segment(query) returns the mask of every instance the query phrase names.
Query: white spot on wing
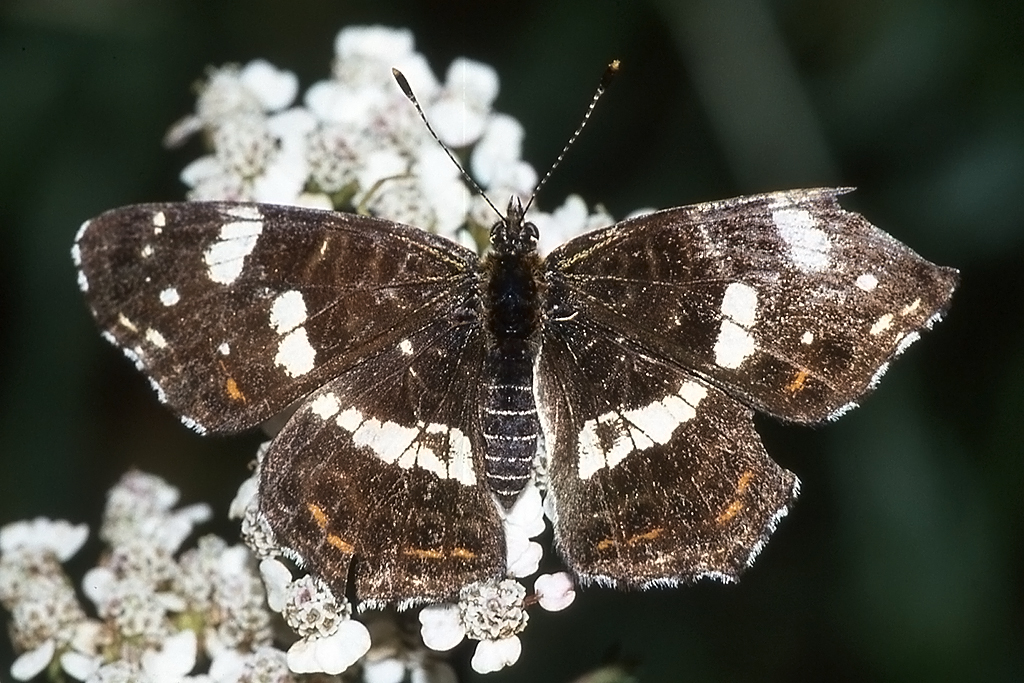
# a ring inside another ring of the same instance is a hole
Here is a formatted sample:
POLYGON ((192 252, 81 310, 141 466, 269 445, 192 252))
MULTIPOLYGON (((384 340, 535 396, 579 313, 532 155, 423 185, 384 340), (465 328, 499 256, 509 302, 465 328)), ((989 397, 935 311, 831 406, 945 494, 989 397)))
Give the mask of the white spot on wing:
POLYGON ((226 342, 222 342, 224 343, 220 344, 217 350, 221 355, 228 356, 230 353, 230 345, 226 342))
POLYGON ((89 284, 86 276, 83 271, 79 270, 78 273, 78 278, 77 278, 79 289, 84 293, 88 292, 89 288, 89 284))
POLYGON ((290 332, 281 339, 275 359, 276 364, 282 366, 290 377, 298 377, 307 373, 314 368, 315 351, 310 344, 304 327, 300 327, 290 332))
POLYGON ((278 334, 284 334, 305 323, 307 316, 306 306, 301 293, 294 290, 283 293, 276 297, 271 307, 269 323, 274 327, 278 334))
POLYGON ((731 369, 739 368, 745 360, 757 349, 753 338, 748 331, 730 320, 722 320, 719 333, 714 348, 716 364, 721 367, 731 369))
POLYGON ((340 411, 340 404, 338 399, 334 393, 328 393, 318 396, 310 405, 311 411, 323 420, 329 419, 335 415, 340 411))
POLYGON ((755 322, 757 301, 757 293, 755 289, 743 283, 735 282, 729 284, 725 291, 721 307, 722 315, 735 321, 741 326, 749 328, 755 322))
POLYGON ((869 330, 869 333, 874 336, 882 333, 890 327, 893 319, 893 315, 888 313, 881 316, 872 326, 869 330))
POLYGON ((716 364, 720 367, 736 370, 756 349, 756 345, 748 330, 754 324, 756 317, 757 293, 755 289, 743 283, 736 282, 729 284, 724 293, 721 307, 722 319, 718 336, 714 348, 716 364))
POLYGON ((827 234, 817 227, 817 221, 808 210, 795 208, 777 208, 772 213, 772 217, 780 236, 789 248, 791 260, 798 269, 805 272, 822 271, 830 265, 829 253, 831 244, 827 234))
POLYGON ((403 354, 408 355, 412 355, 414 349, 412 343, 408 339, 404 339, 399 343, 399 348, 403 354))
POLYGON ((154 252, 153 248, 150 244, 146 244, 140 251, 141 256, 144 258, 148 258, 152 256, 154 252))
POLYGON ((806 345, 812 344, 814 340, 814 334, 810 331, 805 331, 801 338, 801 342, 806 345))
POLYGON ((118 323, 132 332, 137 333, 138 329, 136 325, 122 313, 118 313, 118 323))
POLYGON ((162 349, 167 347, 167 343, 166 340, 160 332, 154 329, 148 328, 145 335, 146 340, 155 346, 162 349))
POLYGON ((910 314, 917 310, 921 303, 921 299, 917 298, 910 304, 904 307, 901 311, 901 315, 905 316, 910 314))
POLYGON ((159 296, 161 303, 165 306, 173 306, 180 301, 180 296, 175 287, 169 287, 160 292, 159 296))
POLYGON ((237 205, 226 209, 225 213, 232 217, 250 221, 259 221, 263 219, 263 215, 258 206, 248 205, 237 205))
POLYGON ((208 274, 211 280, 224 285, 232 284, 241 273, 247 256, 252 252, 262 232, 263 224, 258 221, 238 221, 225 224, 221 227, 219 240, 211 245, 204 254, 204 260, 208 267, 208 274))
MULTIPOLYGON (((339 413, 335 421, 338 426, 352 434, 353 445, 368 448, 382 461, 406 469, 418 467, 443 479, 453 479, 468 487, 476 484, 476 477, 473 465, 472 446, 468 437, 458 428, 436 423, 425 424, 421 422, 411 428, 392 421, 382 421, 372 418, 365 418, 361 412, 353 407, 339 413)), ((311 409, 319 415, 322 411, 333 415, 339 406, 333 393, 318 397, 311 409)))
POLYGON ((865 273, 857 277, 855 284, 856 286, 866 292, 871 292, 878 286, 878 280, 874 275, 869 273, 865 273))
POLYGON ((678 392, 642 407, 621 412, 608 412, 585 422, 578 436, 578 472, 581 479, 587 479, 602 468, 613 468, 631 454, 651 448, 655 445, 668 443, 678 426, 692 419, 696 414, 697 405, 707 396, 707 388, 695 382, 689 381, 683 384, 678 392), (605 434, 614 434, 612 443, 606 448, 602 448, 600 430, 605 434))
POLYGON ((74 265, 78 268, 81 264, 81 253, 80 246, 76 243, 72 245, 71 253, 74 265))
POLYGON ((154 227, 161 228, 166 226, 166 214, 162 211, 158 211, 153 215, 152 219, 152 223, 154 227))

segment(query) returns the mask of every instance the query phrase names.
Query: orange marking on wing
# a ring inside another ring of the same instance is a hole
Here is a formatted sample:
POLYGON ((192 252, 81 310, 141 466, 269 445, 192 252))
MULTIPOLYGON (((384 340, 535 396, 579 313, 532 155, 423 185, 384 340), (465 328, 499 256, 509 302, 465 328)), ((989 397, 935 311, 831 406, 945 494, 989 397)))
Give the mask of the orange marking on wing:
POLYGON ((450 555, 462 559, 475 559, 478 555, 468 549, 460 547, 455 547, 450 555))
POLYGON ((446 554, 442 551, 433 549, 413 548, 407 548, 402 550, 402 554, 424 559, 443 559, 446 554))
POLYGON ((739 499, 745 492, 754 476, 753 471, 747 470, 741 474, 737 484, 735 493, 736 497, 720 515, 716 519, 717 524, 723 524, 728 522, 743 510, 744 506, 743 502, 739 499))
POLYGON ((327 532, 326 536, 327 542, 332 546, 349 555, 353 554, 355 549, 353 545, 335 534, 326 531, 329 520, 326 514, 319 506, 313 503, 308 503, 307 508, 320 528, 327 532))
POLYGON ((232 377, 228 377, 226 381, 226 390, 228 395, 232 400, 246 402, 246 398, 237 385, 236 381, 232 377))
POLYGON ((717 524, 723 524, 728 522, 740 512, 743 508, 743 503, 738 500, 734 500, 716 519, 717 524))
POLYGON ((248 402, 242 391, 240 390, 236 381, 231 375, 223 361, 218 361, 224 373, 227 377, 225 384, 225 390, 229 398, 235 401, 248 402))
MULTIPOLYGON (((633 535, 624 541, 624 545, 634 545, 638 543, 652 541, 660 537, 666 529, 659 527, 643 533, 633 535)), ((609 537, 598 542, 597 547, 598 550, 606 550, 619 543, 609 537)))
POLYGON ((804 386, 807 379, 810 375, 810 370, 801 368, 796 374, 794 378, 786 388, 790 393, 795 393, 801 390, 804 386))

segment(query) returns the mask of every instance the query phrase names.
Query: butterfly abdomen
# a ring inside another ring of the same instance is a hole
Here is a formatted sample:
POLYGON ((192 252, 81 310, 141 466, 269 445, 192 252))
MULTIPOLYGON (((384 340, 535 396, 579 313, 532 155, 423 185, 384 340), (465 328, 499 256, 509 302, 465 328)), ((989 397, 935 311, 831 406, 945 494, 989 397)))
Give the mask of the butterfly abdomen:
POLYGON ((532 466, 537 449, 540 427, 533 391, 533 371, 540 321, 538 312, 542 287, 539 258, 533 252, 524 254, 491 254, 483 263, 487 340, 487 352, 484 363, 481 409, 481 425, 485 446, 485 471, 489 486, 505 507, 511 506, 530 479, 532 466))

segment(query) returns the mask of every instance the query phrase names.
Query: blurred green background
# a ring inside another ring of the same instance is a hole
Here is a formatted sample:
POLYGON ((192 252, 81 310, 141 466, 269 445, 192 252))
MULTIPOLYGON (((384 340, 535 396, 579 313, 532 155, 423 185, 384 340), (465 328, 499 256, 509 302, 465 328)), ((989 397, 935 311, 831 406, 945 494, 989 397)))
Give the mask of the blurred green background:
MULTIPOLYGON (((460 54, 496 65, 503 82, 496 108, 517 117, 527 127, 525 157, 543 171, 573 130, 607 61, 619 57, 624 67, 586 132, 540 200, 549 209, 573 191, 621 216, 640 205, 664 207, 772 189, 833 184, 858 186, 844 202, 933 261, 961 268, 964 280, 947 320, 902 358, 864 407, 819 430, 760 422, 769 453, 803 479, 802 498, 742 583, 630 594, 588 588, 565 614, 533 614, 520 663, 488 680, 570 681, 605 662, 626 662, 644 681, 849 681, 1024 680, 1024 167, 1024 4, 1016 0, 697 1, 497 0, 214 2, 207 0, 3 0, 0 17, 0 523, 40 515, 96 523, 107 488, 130 466, 158 473, 182 488, 187 501, 207 500, 222 515, 253 454, 257 438, 200 439, 159 406, 144 379, 96 333, 81 299, 68 253, 81 221, 120 204, 183 198, 177 172, 200 152, 197 144, 169 153, 159 145, 166 128, 194 106, 192 86, 208 66, 262 57, 299 74, 303 88, 328 75, 334 35, 347 23, 381 23, 410 28, 439 75, 460 54)), ((95 559, 92 545, 72 567, 79 572, 95 559)), ((235 528, 223 522, 210 528, 234 539, 235 528)), ((1 652, 0 679, 11 655, 1 652)))

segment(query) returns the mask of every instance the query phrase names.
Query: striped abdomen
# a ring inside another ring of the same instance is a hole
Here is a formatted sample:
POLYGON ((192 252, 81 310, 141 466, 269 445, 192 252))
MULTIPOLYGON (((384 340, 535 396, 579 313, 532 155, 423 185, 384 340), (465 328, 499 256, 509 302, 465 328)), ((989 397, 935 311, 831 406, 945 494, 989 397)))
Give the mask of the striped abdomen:
POLYGON ((489 486, 505 507, 510 507, 531 477, 532 464, 537 451, 540 426, 533 391, 533 355, 526 341, 507 340, 500 347, 490 350, 485 362, 484 375, 486 379, 481 410, 481 425, 485 443, 485 470, 489 486))

